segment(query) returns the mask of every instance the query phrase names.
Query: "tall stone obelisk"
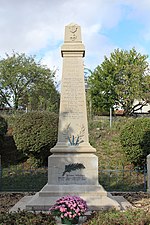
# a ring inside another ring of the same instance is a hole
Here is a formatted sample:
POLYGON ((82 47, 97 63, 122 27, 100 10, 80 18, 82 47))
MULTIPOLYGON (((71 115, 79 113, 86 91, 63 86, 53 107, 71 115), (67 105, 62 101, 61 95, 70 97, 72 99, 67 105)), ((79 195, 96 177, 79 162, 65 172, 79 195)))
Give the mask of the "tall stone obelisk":
POLYGON ((84 67, 83 58, 85 54, 85 48, 82 43, 81 34, 81 27, 75 24, 71 24, 65 27, 65 34, 64 43, 61 49, 61 52, 63 59, 62 83, 61 90, 60 109, 59 120, 58 141, 56 146, 50 151, 54 153, 62 152, 67 153, 95 152, 96 150, 89 145, 88 132, 87 118, 86 103, 85 95, 84 74, 84 67))
POLYGON ((113 206, 119 209, 119 204, 114 200, 112 196, 108 194, 98 182, 98 158, 94 153, 96 150, 89 144, 86 105, 84 78, 84 69, 83 58, 85 54, 85 49, 81 37, 81 27, 72 23, 65 27, 65 38, 64 43, 61 49, 61 53, 63 58, 63 63, 62 80, 60 106, 59 119, 58 139, 57 144, 51 150, 52 154, 48 160, 48 182, 41 191, 36 194, 28 203, 26 207, 27 210, 48 210, 51 205, 53 205, 58 198, 65 195, 77 195, 86 200, 90 209, 99 209, 113 206))

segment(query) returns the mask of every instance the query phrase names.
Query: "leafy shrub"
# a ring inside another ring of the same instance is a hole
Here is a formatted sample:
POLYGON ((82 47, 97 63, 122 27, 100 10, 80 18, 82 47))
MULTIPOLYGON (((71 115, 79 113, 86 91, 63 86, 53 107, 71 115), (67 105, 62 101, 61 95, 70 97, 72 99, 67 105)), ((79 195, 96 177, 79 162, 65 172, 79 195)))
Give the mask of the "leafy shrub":
POLYGON ((19 212, 8 213, 4 212, 0 213, 0 224, 3 225, 36 225, 41 225, 39 224, 46 225, 55 225, 56 223, 56 222, 53 216, 40 212, 42 213, 35 213, 23 211, 17 211, 19 212))
POLYGON ((2 117, 0 115, 0 148, 2 148, 4 139, 4 135, 6 134, 8 127, 6 120, 2 117))
POLYGON ((16 113, 14 114, 3 114, 4 119, 7 121, 8 126, 7 133, 4 137, 3 140, 3 145, 1 149, 0 147, 0 153, 2 157, 2 163, 4 167, 10 166, 11 165, 15 165, 17 163, 24 162, 27 158, 27 156, 22 153, 23 152, 17 150, 13 136, 13 129, 15 120, 19 115, 20 117, 20 113, 16 113))
POLYGON ((120 140, 123 147, 124 151, 126 154, 128 160, 136 166, 144 166, 142 165, 146 163, 146 157, 149 153, 150 155, 150 118, 138 118, 126 124, 123 128, 120 135, 120 140))
POLYGON ((24 114, 20 117, 17 118, 14 125, 13 132, 14 139, 18 150, 22 151, 24 153, 30 158, 36 159, 40 165, 46 163, 47 159, 50 154, 50 149, 55 145, 57 138, 58 117, 57 114, 48 112, 31 112, 24 114))

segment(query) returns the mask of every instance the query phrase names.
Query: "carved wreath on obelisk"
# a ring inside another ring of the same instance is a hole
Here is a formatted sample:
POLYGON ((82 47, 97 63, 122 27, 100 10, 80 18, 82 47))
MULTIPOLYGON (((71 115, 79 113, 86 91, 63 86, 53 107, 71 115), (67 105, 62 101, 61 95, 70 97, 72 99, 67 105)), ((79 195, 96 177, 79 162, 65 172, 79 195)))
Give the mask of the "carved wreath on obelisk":
POLYGON ((77 40, 77 35, 75 34, 77 31, 78 27, 74 25, 75 26, 70 26, 69 29, 71 33, 70 39, 73 41, 75 41, 76 38, 77 40))
POLYGON ((65 135, 67 140, 68 140, 68 144, 72 146, 76 146, 82 143, 83 142, 84 142, 83 136, 84 138, 85 129, 84 125, 81 125, 79 129, 79 133, 75 134, 72 134, 72 132, 71 123, 69 123, 64 130, 63 134, 65 135))

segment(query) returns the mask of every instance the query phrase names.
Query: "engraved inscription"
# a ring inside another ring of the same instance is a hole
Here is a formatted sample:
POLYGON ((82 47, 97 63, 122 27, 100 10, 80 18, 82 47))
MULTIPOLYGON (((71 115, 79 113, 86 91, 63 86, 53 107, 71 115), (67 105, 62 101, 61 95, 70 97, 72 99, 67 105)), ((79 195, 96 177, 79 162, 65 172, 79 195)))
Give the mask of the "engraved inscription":
POLYGON ((72 184, 86 184, 87 182, 87 180, 85 176, 83 175, 65 175, 67 176, 62 176, 64 177, 60 176, 58 178, 58 183, 61 184, 69 184, 67 185, 72 184))
POLYGON ((84 90, 83 85, 80 81, 80 78, 75 78, 65 77, 63 81, 63 88, 62 86, 63 93, 62 98, 63 104, 62 108, 63 114, 62 116, 64 117, 68 117, 67 116, 73 119, 76 119, 80 117, 80 118, 84 118, 83 105, 84 107, 84 98, 80 97, 84 95, 84 90))
POLYGON ((88 140, 88 131, 87 124, 86 105, 85 93, 84 76, 84 69, 83 56, 84 46, 81 39, 81 32, 80 27, 76 24, 72 23, 66 27, 65 34, 65 42, 61 50, 63 59, 63 72, 61 90, 60 108, 59 119, 59 125, 58 142, 62 143, 66 146, 70 147, 70 149, 75 149, 76 145, 79 151, 85 144, 88 140), (67 127, 70 123, 70 130, 66 132, 67 127), (69 43, 73 41, 77 43, 69 43), (82 135, 80 132, 82 129, 82 135))

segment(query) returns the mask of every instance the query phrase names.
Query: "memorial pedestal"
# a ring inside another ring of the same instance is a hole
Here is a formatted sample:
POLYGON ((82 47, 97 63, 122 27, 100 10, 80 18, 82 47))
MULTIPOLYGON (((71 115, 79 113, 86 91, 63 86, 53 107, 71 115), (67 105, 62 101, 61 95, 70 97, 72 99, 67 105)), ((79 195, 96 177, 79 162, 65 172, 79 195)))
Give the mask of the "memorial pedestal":
POLYGON ((98 162, 97 158, 94 154, 82 153, 73 153, 69 154, 54 154, 49 157, 48 179, 48 183, 44 186, 42 190, 35 195, 26 206, 26 209, 29 210, 41 211, 47 210, 53 205, 54 205, 57 199, 63 196, 70 195, 75 195, 79 196, 85 200, 86 200, 89 208, 89 210, 97 210, 106 209, 111 207, 115 207, 116 209, 120 209, 120 205, 118 203, 111 195, 107 193, 104 189, 98 182, 98 162))

